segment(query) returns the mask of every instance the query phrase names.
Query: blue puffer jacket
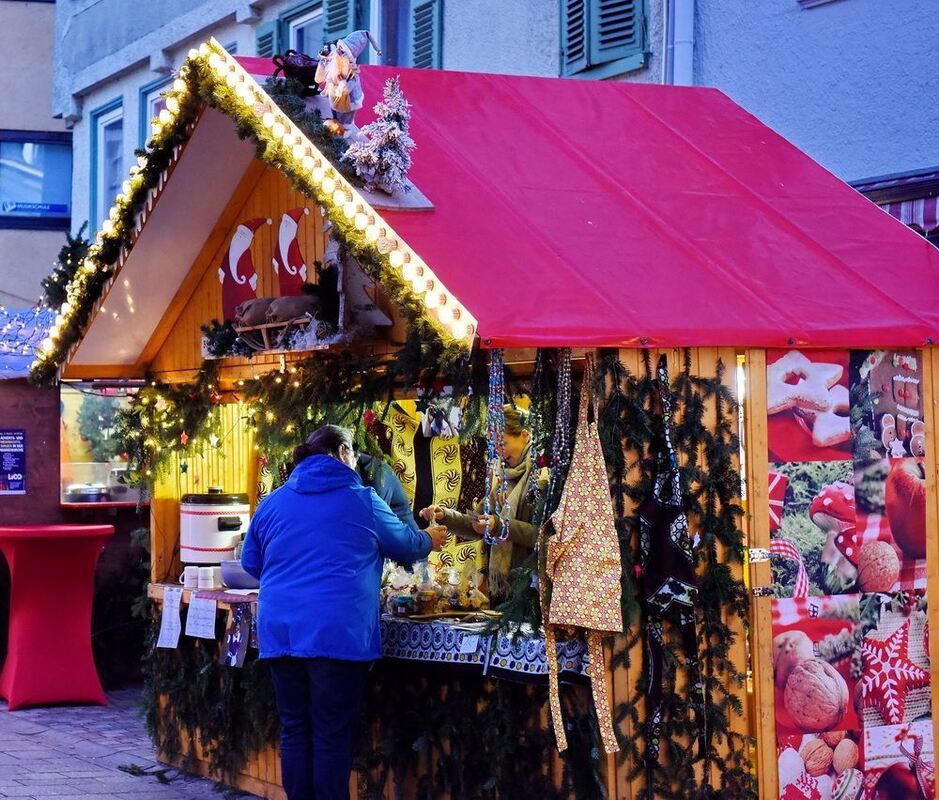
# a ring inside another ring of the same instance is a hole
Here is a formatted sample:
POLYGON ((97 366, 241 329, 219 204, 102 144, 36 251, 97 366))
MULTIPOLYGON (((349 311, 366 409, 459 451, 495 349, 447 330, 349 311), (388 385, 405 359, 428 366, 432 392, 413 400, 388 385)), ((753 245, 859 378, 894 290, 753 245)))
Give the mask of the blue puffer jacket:
POLYGON ((405 526, 371 488, 364 488, 357 473, 335 458, 319 454, 306 459, 297 466, 286 483, 260 502, 246 535, 242 555, 242 567, 260 580, 258 631, 261 657, 325 657, 360 661, 377 659, 381 654, 379 623, 381 571, 384 557, 407 564, 426 557, 432 547, 429 535, 405 526))

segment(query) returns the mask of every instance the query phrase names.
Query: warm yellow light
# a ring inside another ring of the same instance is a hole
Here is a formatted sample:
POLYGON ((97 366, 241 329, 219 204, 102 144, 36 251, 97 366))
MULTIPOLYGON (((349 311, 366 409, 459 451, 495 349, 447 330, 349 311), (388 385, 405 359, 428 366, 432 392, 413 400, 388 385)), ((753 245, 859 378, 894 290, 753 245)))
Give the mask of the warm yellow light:
POLYGON ((142 155, 137 157, 137 164, 141 169, 147 166, 148 161, 146 156, 142 155))
POLYGON ((303 155, 301 162, 303 169, 308 172, 312 172, 316 165, 316 161, 312 156, 308 155, 303 155))
POLYGON ((152 137, 155 138, 159 136, 162 132, 163 126, 156 121, 152 126, 151 131, 152 137))
POLYGON ((376 241, 379 237, 381 229, 378 225, 373 223, 367 226, 365 230, 365 236, 368 241, 372 242, 376 241))
POLYGON ((392 266, 397 268, 401 267, 404 262, 404 253, 400 250, 395 249, 389 255, 389 261, 392 266))
POLYGON ((343 209, 343 213, 346 218, 351 220, 355 217, 357 210, 357 206, 355 202, 349 201, 344 204, 343 209))
POLYGON ((173 114, 177 114, 180 110, 180 106, 178 101, 174 96, 169 96, 165 98, 165 104, 167 109, 173 114))
POLYGON ((419 269, 419 265, 412 261, 403 265, 402 273, 405 279, 412 280, 421 274, 422 270, 419 269))
POLYGON ((130 181, 124 181, 122 184, 122 193, 126 196, 131 193, 132 187, 130 181))
POLYGON ((446 325, 450 325, 457 318, 458 312, 452 305, 448 304, 440 306, 437 310, 437 315, 440 322, 446 325))
POLYGON ((109 211, 109 219, 112 221, 117 221, 120 213, 118 208, 116 206, 112 206, 109 211))
POLYGON ((226 77, 226 82, 230 88, 234 88, 238 85, 239 81, 239 75, 235 72, 230 72, 226 77))
POLYGON ((470 327, 467 323, 461 320, 455 320, 449 325, 450 332, 456 339, 463 339, 468 336, 470 327))
POLYGON ((285 146, 292 148, 295 143, 295 135, 289 128, 285 126, 285 132, 282 136, 282 141, 285 146))
POLYGON ((327 175, 322 179, 322 187, 327 194, 331 194, 335 188, 336 182, 331 176, 327 175))
POLYGON ((198 59, 200 55, 199 50, 193 48, 188 51, 188 57, 193 60, 198 59))
POLYGON ((279 121, 275 121, 271 127, 271 131, 272 135, 275 139, 281 139, 286 131, 285 126, 279 121))
POLYGON ((209 54, 211 50, 210 46, 207 42, 203 42, 199 47, 198 52, 200 55, 205 56, 209 54))
POLYGON ((172 87, 175 92, 181 94, 188 92, 188 86, 186 82, 180 78, 177 78, 174 82, 172 87))
POLYGON ((365 230, 368 225, 368 217, 364 212, 360 212, 355 214, 354 221, 354 225, 356 229, 361 230, 365 230))
POLYGON ((303 158, 306 151, 306 148, 301 144, 296 144, 293 148, 293 154, 295 158, 299 160, 303 158))
POLYGON ((325 169, 321 166, 317 166, 312 169, 311 174, 312 179, 315 184, 319 184, 323 182, 325 178, 325 169))
POLYGON ((159 113, 158 118, 161 124, 165 126, 170 124, 174 118, 172 113, 168 109, 164 108, 159 113))
POLYGON ((103 222, 101 227, 102 233, 109 235, 113 233, 114 227, 113 222, 109 219, 103 222))
POLYGON ((429 291, 424 299, 425 306, 430 309, 437 308, 440 304, 440 296, 438 292, 434 291, 429 291))
POLYGON ((262 122, 265 127, 270 128, 275 124, 276 118, 274 114, 269 111, 265 111, 262 116, 262 122))
POLYGON ((217 70, 219 66, 223 64, 222 58, 216 53, 212 52, 208 58, 208 63, 210 67, 217 70))
POLYGON ((336 205, 340 207, 346 203, 349 199, 347 193, 342 188, 337 188, 333 193, 332 197, 333 201, 336 205))

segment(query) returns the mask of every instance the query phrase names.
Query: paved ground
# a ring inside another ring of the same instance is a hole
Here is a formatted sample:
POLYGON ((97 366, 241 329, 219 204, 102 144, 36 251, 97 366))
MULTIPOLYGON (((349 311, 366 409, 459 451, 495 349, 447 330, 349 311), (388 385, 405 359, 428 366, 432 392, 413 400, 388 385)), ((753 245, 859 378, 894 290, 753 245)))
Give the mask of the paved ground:
MULTIPOLYGON (((110 705, 106 707, 66 707, 31 709, 9 712, 0 701, 0 797, 51 800, 55 798, 80 797, 84 800, 112 800, 117 797, 138 800, 200 800, 204 798, 223 799, 213 782, 168 772, 169 783, 161 783, 155 775, 132 775, 120 767, 153 771, 163 768, 154 761, 154 752, 138 712, 139 689, 109 692, 110 705)), ((239 793, 240 798, 254 797, 239 793)))

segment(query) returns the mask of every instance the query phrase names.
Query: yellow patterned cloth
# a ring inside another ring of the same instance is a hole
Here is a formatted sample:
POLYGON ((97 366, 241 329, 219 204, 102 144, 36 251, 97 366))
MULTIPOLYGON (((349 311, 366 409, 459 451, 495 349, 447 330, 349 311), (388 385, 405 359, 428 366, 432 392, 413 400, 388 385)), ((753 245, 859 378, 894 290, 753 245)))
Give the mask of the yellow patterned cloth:
MULTIPOLYGON (((418 487, 418 481, 426 476, 418 476, 415 455, 415 436, 420 435, 422 416, 414 401, 399 401, 390 410, 387 419, 387 425, 392 434, 391 443, 392 466, 412 504, 418 487)), ((456 509, 460 495, 462 472, 459 436, 435 436, 430 439, 431 465, 430 479, 433 483, 433 503, 449 509, 456 509)), ((474 572, 483 569, 486 565, 484 541, 458 542, 452 532, 440 553, 431 553, 429 561, 448 567, 455 566, 463 570, 472 565, 474 572)))
POLYGON ((549 666, 549 684, 552 715, 559 751, 567 746, 558 694, 558 670, 555 642, 557 628, 585 628, 590 659, 589 672, 602 741, 608 754, 619 750, 612 724, 611 704, 608 696, 602 638, 604 634, 622 631, 620 548, 615 523, 605 464, 595 422, 587 421, 590 402, 591 365, 588 360, 581 397, 575 447, 566 483, 557 509, 551 519, 556 534, 547 539, 547 557, 546 574, 551 583, 550 604, 545 615, 546 647, 549 666))

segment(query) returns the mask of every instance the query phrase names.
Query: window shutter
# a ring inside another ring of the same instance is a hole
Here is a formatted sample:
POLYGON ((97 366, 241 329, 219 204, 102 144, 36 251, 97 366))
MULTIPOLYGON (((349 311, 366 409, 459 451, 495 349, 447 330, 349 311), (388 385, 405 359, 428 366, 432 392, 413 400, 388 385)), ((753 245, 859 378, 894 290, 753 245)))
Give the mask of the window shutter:
POLYGON ((332 42, 348 35, 356 29, 356 0, 323 0, 323 32, 324 42, 332 42))
POLYGON ((587 35, 588 31, 587 4, 592 0, 563 0, 561 10, 562 15, 561 24, 562 48, 562 75, 571 75, 588 68, 588 58, 587 35))
POLYGON ((409 37, 408 65, 420 68, 440 68, 442 64, 442 27, 441 23, 442 11, 442 0, 421 0, 412 4, 409 37))
POLYGON ((256 53, 258 57, 270 58, 279 52, 278 31, 278 23, 275 21, 259 25, 256 30, 256 53))
POLYGON ((624 58, 643 50, 643 35, 642 0, 589 0, 589 48, 588 59, 590 67, 624 58))

